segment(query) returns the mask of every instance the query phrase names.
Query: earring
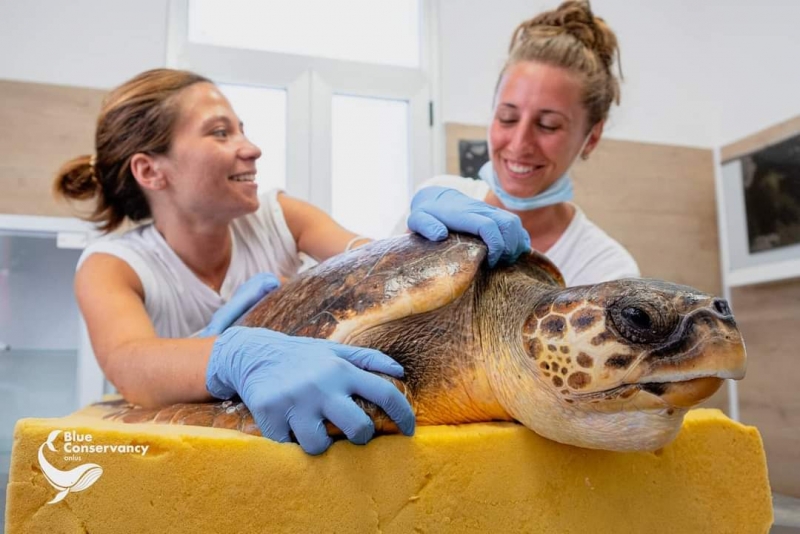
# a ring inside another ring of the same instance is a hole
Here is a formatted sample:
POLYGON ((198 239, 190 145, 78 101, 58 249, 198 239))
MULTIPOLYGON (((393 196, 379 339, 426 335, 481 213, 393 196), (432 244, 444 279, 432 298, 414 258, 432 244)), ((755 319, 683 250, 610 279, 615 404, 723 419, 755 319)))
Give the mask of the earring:
POLYGON ((589 154, 584 153, 582 155, 581 153, 581 158, 584 162, 585 161, 589 159, 589 154))

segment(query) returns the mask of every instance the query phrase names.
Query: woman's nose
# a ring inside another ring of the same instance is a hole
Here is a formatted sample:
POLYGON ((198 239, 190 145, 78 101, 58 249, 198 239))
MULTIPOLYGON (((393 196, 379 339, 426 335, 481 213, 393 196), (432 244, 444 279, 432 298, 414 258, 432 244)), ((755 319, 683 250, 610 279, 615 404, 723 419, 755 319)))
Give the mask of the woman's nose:
POLYGON ((239 150, 239 155, 244 159, 257 159, 261 157, 262 153, 260 148, 245 137, 243 144, 239 150))
POLYGON ((522 152, 530 150, 535 145, 535 134, 531 129, 523 127, 522 125, 518 125, 513 132, 510 141, 510 148, 516 152, 522 152))

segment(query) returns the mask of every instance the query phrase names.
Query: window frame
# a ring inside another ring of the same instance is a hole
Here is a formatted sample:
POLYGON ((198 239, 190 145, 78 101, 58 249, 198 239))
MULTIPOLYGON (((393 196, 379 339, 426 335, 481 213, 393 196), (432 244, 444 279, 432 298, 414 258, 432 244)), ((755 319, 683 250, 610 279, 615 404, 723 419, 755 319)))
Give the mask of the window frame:
POLYGON ((168 8, 167 66, 195 71, 221 83, 284 89, 287 94, 287 117, 286 190, 288 194, 310 202, 329 213, 331 209, 332 149, 332 95, 339 94, 375 98, 406 100, 409 105, 409 198, 419 184, 432 176, 435 133, 432 122, 433 96, 431 73, 435 73, 432 50, 435 9, 434 0, 420 0, 420 68, 383 65, 317 57, 224 47, 190 42, 188 38, 189 0, 170 0, 168 8))

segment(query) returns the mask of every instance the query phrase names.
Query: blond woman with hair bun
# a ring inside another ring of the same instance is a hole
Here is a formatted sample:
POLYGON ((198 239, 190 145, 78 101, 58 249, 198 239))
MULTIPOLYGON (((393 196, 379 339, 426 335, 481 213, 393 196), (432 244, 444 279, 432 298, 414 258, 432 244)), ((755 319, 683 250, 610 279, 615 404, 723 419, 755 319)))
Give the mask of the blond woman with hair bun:
POLYGON ((596 225, 572 201, 572 182, 568 172, 577 159, 588 159, 600 140, 611 105, 620 101, 620 89, 614 66, 619 54, 616 36, 603 19, 594 15, 587 1, 566 1, 554 10, 542 13, 520 24, 513 33, 506 62, 497 81, 493 106, 493 116, 488 135, 490 159, 480 170, 480 180, 445 175, 432 178, 423 187, 438 186, 451 188, 519 216, 534 248, 548 256, 561 270, 568 286, 591 284, 604 281, 639 276, 638 266, 626 249, 596 225))

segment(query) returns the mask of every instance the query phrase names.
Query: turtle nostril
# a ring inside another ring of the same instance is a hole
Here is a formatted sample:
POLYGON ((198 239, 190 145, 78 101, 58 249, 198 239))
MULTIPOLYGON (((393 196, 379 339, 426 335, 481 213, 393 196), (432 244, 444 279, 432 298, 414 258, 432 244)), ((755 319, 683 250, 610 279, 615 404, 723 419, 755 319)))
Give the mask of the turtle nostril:
POLYGON ((732 315, 731 310, 727 301, 723 299, 715 299, 713 303, 714 309, 719 313, 724 316, 728 316, 732 315))

